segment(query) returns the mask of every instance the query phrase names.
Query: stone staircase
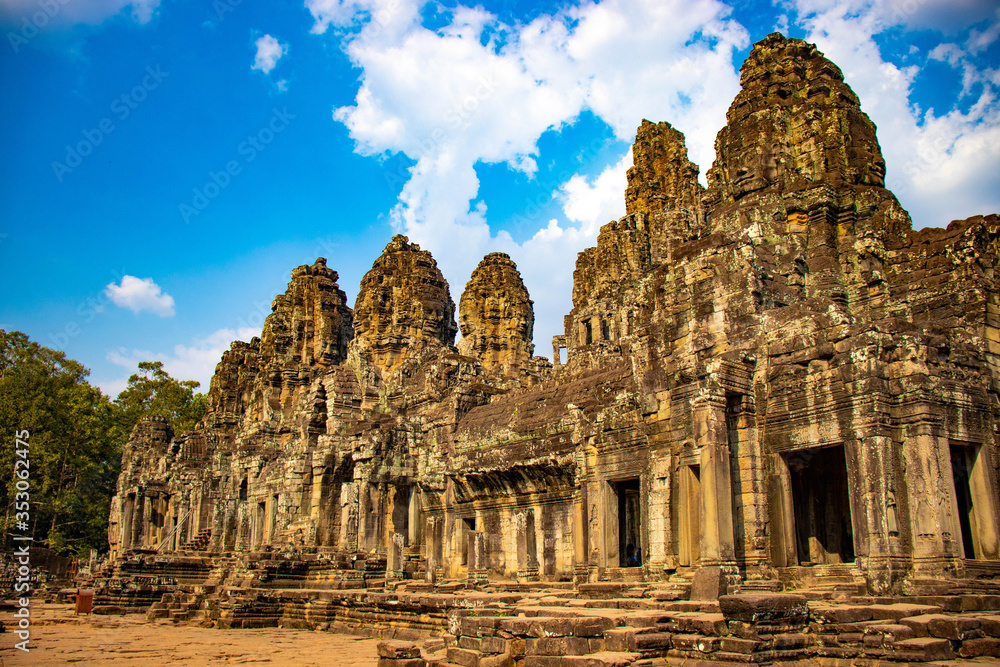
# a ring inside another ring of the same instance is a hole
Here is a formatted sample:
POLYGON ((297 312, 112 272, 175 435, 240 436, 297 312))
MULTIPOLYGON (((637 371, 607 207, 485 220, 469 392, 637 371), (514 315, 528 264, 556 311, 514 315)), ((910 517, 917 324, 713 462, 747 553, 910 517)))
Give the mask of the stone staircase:
POLYGON ((183 544, 179 547, 179 551, 204 551, 210 542, 212 534, 212 530, 210 528, 199 531, 198 533, 194 538, 183 544))
POLYGON ((162 618, 177 623, 189 623, 209 626, 218 622, 227 609, 231 608, 235 592, 223 589, 216 580, 210 580, 200 585, 187 585, 179 586, 176 592, 164 594, 159 601, 152 604, 146 612, 147 620, 152 622, 162 618))
POLYGON ((748 593, 721 597, 711 608, 691 609, 680 603, 664 604, 661 609, 602 609, 518 604, 506 609, 459 610, 446 635, 422 642, 384 641, 379 644, 380 667, 494 667, 502 664, 529 667, 616 667, 633 666, 770 664, 791 661, 806 665, 829 659, 830 664, 901 665, 970 658, 985 660, 1000 658, 1000 595, 987 595, 929 598, 855 598, 847 601, 809 600, 802 594, 748 593))
POLYGON ((779 569, 779 579, 785 590, 800 593, 810 600, 835 599, 844 599, 855 596, 864 596, 867 592, 867 585, 860 569, 853 563, 788 567, 779 569))

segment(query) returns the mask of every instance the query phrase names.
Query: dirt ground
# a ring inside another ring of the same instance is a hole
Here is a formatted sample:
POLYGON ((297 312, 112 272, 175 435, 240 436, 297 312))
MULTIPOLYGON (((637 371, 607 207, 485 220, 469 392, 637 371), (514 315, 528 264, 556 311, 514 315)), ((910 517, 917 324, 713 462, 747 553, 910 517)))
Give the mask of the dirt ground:
POLYGON ((0 634, 0 666, 85 664, 157 666, 162 665, 321 665, 325 667, 374 667, 377 662, 376 647, 378 640, 326 632, 276 629, 222 630, 174 624, 168 621, 147 622, 143 613, 124 616, 74 616, 72 605, 33 604, 28 654, 14 648, 14 644, 21 641, 11 628, 16 625, 12 612, 0 613, 6 631, 0 634))

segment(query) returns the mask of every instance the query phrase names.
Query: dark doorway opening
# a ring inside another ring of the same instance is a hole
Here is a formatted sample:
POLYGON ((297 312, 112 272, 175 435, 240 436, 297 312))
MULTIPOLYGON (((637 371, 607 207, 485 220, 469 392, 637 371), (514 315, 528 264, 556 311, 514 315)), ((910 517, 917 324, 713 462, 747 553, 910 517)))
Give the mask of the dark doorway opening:
POLYGON ((641 551, 640 520, 640 482, 638 478, 616 482, 616 488, 618 503, 619 550, 619 567, 636 567, 641 565, 643 561, 643 555, 641 551))
POLYGON ((958 508, 958 515, 965 558, 972 559, 976 558, 972 524, 973 516, 973 503, 970 482, 970 468, 967 447, 959 445, 950 445, 950 452, 952 472, 958 508))
POLYGON ((849 563, 855 560, 848 479, 844 446, 839 446, 802 450, 783 454, 790 473, 791 481, 798 562, 802 565, 849 563))

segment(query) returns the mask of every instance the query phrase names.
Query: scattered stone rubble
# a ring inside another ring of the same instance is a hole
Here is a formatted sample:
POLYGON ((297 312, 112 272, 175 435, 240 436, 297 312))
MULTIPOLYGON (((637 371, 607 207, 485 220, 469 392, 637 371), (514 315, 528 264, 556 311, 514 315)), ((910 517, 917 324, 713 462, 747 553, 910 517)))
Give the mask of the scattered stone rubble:
POLYGON ((428 252, 396 235, 364 278, 353 312, 324 259, 294 270, 286 293, 276 298, 259 339, 235 343, 223 356, 209 390, 209 413, 194 432, 176 433, 159 418, 142 421, 127 447, 108 529, 114 558, 98 588, 98 611, 146 611, 152 617, 236 627, 275 625, 368 632, 427 642, 382 644, 381 665, 605 665, 847 660, 915 662, 1000 655, 1000 454, 1000 308, 997 273, 1000 215, 981 216, 918 232, 884 182, 885 166, 873 127, 838 68, 808 43, 774 34, 755 45, 741 71, 741 89, 716 140, 717 157, 702 188, 680 133, 665 123, 641 123, 628 176, 627 215, 602 227, 596 246, 579 254, 565 333, 554 338, 552 362, 532 355, 533 305, 511 258, 495 252, 479 263, 459 301, 460 344, 448 285, 428 252))

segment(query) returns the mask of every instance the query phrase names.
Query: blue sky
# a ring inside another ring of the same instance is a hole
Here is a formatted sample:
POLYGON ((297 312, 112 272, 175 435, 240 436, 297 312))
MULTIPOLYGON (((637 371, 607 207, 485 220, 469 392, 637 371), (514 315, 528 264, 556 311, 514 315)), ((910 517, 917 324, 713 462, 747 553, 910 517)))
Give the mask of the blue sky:
POLYGON ((575 254, 594 243, 599 226, 622 215, 629 147, 640 120, 668 121, 685 133, 691 158, 706 172, 714 156, 713 142, 738 87, 738 69, 753 43, 775 30, 813 41, 840 66, 878 128, 890 185, 919 226, 944 226, 952 219, 1000 211, 1000 13, 994 0, 778 0, 770 2, 673 0, 542 3, 512 0, 474 5, 397 0, 318 0, 263 2, 248 0, 0 0, 0 74, 6 101, 0 109, 0 149, 5 161, 0 193, 0 328, 16 329, 83 362, 105 392, 115 396, 140 360, 161 359, 173 375, 207 383, 222 351, 233 340, 258 334, 273 297, 284 290, 292 268, 324 255, 353 306, 358 284, 393 233, 402 232, 433 252, 457 300, 472 270, 486 252, 507 251, 518 264, 536 306, 536 354, 548 355, 569 303, 575 254))

